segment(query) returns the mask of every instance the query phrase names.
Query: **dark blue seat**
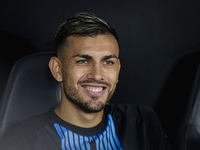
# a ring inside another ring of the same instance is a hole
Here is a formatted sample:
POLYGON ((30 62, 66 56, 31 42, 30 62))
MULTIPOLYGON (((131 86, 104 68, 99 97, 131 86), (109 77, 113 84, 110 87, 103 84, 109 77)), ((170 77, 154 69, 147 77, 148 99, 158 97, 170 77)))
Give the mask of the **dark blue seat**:
MULTIPOLYGON (((174 142, 174 150, 200 150, 200 65, 199 65, 194 82, 191 93, 186 110, 186 112, 182 122, 176 138, 174 142)), ((178 107, 177 110, 178 112, 178 107)))
POLYGON ((0 102, 0 136, 12 125, 20 121, 33 115, 40 114, 47 111, 51 108, 57 106, 60 100, 60 86, 58 82, 54 79, 48 67, 48 63, 51 57, 55 55, 54 53, 39 53, 24 57, 15 64, 12 69, 5 88, 2 98, 0 102))

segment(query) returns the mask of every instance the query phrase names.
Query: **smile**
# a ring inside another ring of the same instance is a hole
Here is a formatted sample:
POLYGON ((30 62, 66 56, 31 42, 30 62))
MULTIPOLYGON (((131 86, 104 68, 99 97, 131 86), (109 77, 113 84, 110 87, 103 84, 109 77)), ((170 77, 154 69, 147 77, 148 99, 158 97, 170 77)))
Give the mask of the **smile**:
POLYGON ((91 91, 94 92, 99 92, 103 91, 103 87, 86 87, 86 89, 91 91))
POLYGON ((95 96, 102 96, 105 92, 107 88, 106 86, 100 85, 93 85, 89 84, 91 85, 82 85, 82 88, 86 90, 85 91, 90 95, 95 96))

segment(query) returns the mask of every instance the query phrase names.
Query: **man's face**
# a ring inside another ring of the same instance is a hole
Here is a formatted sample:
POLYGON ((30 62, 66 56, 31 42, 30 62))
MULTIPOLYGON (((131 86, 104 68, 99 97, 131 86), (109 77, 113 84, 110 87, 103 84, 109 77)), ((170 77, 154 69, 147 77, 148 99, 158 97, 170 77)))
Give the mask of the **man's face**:
POLYGON ((119 56, 119 49, 118 44, 114 36, 110 35, 99 35, 94 37, 77 37, 71 36, 67 38, 67 47, 64 46, 64 55, 61 60, 62 66, 62 75, 63 83, 62 83, 64 94, 65 92, 65 98, 70 101, 77 105, 82 111, 89 113, 93 113, 101 111, 112 96, 116 87, 118 81, 118 77, 120 68, 120 62, 118 58, 119 56))

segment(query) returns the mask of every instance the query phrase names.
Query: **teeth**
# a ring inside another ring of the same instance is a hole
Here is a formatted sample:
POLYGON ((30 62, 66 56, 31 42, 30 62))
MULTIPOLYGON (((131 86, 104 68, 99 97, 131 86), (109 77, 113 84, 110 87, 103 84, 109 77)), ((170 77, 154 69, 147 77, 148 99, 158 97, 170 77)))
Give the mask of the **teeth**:
POLYGON ((99 92, 103 90, 103 87, 88 87, 87 89, 93 92, 99 92))

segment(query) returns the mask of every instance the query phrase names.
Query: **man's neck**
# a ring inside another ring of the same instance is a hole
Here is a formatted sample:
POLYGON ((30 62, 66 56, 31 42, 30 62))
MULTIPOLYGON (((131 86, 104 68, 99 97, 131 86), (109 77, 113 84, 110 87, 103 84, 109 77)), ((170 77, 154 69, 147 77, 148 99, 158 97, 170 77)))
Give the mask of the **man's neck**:
POLYGON ((102 120, 104 112, 104 110, 101 111, 97 113, 87 113, 81 110, 79 107, 74 104, 70 102, 64 104, 61 100, 61 102, 54 110, 55 113, 63 120, 71 124, 81 127, 86 128, 90 128, 95 126, 99 124, 102 120))

